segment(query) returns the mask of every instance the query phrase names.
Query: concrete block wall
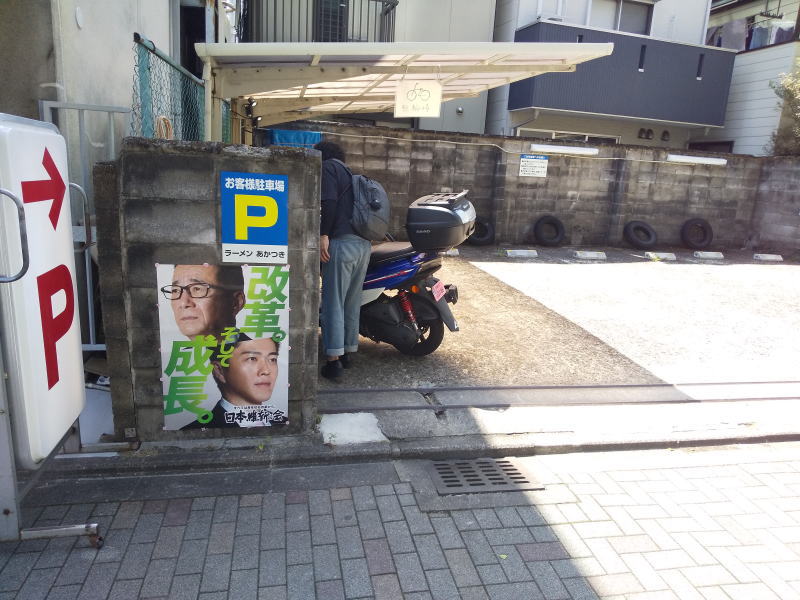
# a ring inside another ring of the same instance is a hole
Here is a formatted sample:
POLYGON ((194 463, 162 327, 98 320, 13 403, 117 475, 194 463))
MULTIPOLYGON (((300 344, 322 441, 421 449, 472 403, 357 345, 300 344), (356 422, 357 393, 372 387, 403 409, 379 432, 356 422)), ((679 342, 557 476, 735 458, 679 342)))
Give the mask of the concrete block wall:
POLYGON ((754 211, 753 221, 760 239, 752 240, 760 246, 774 244, 776 248, 785 247, 800 249, 800 170, 797 159, 785 157, 764 158, 762 176, 759 181, 758 193, 761 200, 754 211))
POLYGON ((330 133, 327 139, 338 143, 345 152, 348 165, 353 171, 374 178, 383 185, 392 202, 392 220, 390 231, 397 239, 407 240, 405 225, 408 206, 419 197, 436 192, 470 190, 469 196, 480 218, 492 219, 494 214, 495 176, 500 149, 484 142, 476 144, 475 137, 449 133, 424 132, 365 127, 353 128, 325 124, 319 127, 315 122, 312 128, 330 133))
MULTIPOLYGON (((118 162, 101 164, 94 170, 101 297, 112 384, 112 399, 116 433, 122 440, 127 428, 135 428, 139 440, 157 440, 220 436, 216 431, 163 431, 163 404, 160 378, 159 331, 155 263, 220 264, 220 171, 275 173, 288 175, 289 187, 290 340, 289 407, 290 427, 279 431, 294 432, 312 427, 314 420, 313 400, 316 394, 319 293, 319 154, 315 151, 285 148, 256 148, 215 143, 179 142, 126 138, 118 162)), ((225 436, 252 435, 245 429, 225 430, 225 436)))
POLYGON ((393 234, 404 240, 406 207, 418 197, 435 191, 468 189, 479 218, 491 220, 495 227, 495 242, 509 244, 533 244, 533 225, 538 218, 549 213, 564 222, 568 245, 624 245, 622 230, 629 220, 642 220, 654 227, 659 237, 659 247, 681 246, 680 228, 687 219, 698 217, 708 220, 714 231, 713 249, 752 247, 764 250, 797 250, 800 246, 800 194, 800 159, 725 155, 727 166, 688 165, 666 162, 667 150, 634 146, 600 146, 597 157, 549 156, 547 178, 519 177, 520 154, 530 153, 530 141, 521 138, 336 125, 328 123, 309 123, 306 127, 327 133, 327 138, 342 145, 352 168, 381 182, 393 200, 393 234))

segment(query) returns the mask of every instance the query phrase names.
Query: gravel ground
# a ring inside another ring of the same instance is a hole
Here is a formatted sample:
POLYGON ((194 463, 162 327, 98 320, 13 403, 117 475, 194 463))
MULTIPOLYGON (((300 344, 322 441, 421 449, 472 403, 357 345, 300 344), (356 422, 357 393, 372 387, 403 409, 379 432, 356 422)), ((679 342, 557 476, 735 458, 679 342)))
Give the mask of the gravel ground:
POLYGON ((605 248, 608 258, 604 263, 572 259, 572 248, 538 249, 540 256, 535 259, 508 259, 500 248, 462 246, 458 257, 445 257, 439 276, 444 282, 458 284, 460 297, 453 309, 461 330, 454 333, 446 330, 442 346, 429 357, 406 357, 387 344, 377 344, 364 338, 354 365, 337 384, 320 377, 320 389, 368 389, 453 386, 578 385, 800 380, 800 260, 796 257, 780 264, 756 263, 748 251, 726 251, 724 261, 701 261, 684 249, 670 249, 679 256, 676 262, 648 261, 640 250, 605 248))
POLYGON ((471 264, 471 260, 483 260, 497 254, 496 250, 464 250, 461 257, 444 257, 444 266, 437 276, 446 283, 455 283, 459 289, 459 302, 452 308, 461 329, 457 332, 445 331, 444 341, 437 351, 426 357, 406 357, 387 344, 377 344, 363 337, 354 366, 346 372, 340 383, 333 383, 320 377, 320 389, 368 389, 462 386, 549 385, 588 385, 618 383, 658 383, 659 379, 578 325, 511 286, 471 264))

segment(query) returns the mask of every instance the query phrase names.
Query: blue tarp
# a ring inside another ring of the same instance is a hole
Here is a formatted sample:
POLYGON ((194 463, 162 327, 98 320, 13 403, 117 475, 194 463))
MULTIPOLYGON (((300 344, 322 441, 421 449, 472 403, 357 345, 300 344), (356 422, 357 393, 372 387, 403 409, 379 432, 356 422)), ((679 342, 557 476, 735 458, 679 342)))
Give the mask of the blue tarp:
POLYGON ((310 148, 322 140, 322 134, 318 132, 295 130, 288 130, 268 129, 267 145, 272 145, 302 147, 310 148))

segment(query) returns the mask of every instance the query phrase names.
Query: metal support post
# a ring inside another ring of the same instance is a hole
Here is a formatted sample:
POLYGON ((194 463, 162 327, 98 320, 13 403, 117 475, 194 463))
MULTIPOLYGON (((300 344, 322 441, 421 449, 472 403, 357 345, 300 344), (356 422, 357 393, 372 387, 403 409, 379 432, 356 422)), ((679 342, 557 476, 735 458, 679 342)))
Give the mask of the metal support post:
POLYGON ((0 351, 0 514, 0 540, 17 540, 21 523, 19 507, 17 499, 17 486, 13 444, 11 434, 10 412, 6 392, 6 385, 7 375, 3 362, 2 351, 0 351))

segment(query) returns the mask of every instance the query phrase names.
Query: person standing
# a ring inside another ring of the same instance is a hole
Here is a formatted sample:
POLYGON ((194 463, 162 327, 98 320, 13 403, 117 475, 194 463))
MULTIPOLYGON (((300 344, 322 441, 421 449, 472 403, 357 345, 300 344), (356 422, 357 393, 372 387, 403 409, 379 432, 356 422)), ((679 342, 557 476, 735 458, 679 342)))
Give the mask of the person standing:
POLYGON ((356 234, 350 224, 354 202, 351 173, 345 164, 345 154, 339 145, 332 142, 322 141, 314 146, 322 155, 320 245, 320 257, 322 264, 322 279, 321 320, 323 349, 326 356, 326 362, 321 371, 322 376, 335 380, 341 376, 343 369, 349 366, 349 354, 357 352, 359 337, 359 322, 362 288, 370 256, 371 246, 369 241, 356 234))

